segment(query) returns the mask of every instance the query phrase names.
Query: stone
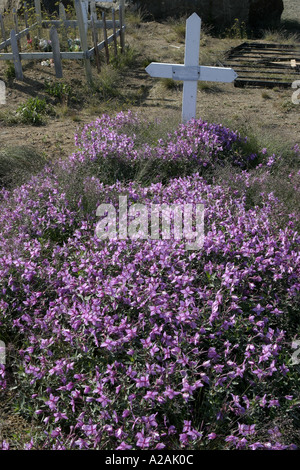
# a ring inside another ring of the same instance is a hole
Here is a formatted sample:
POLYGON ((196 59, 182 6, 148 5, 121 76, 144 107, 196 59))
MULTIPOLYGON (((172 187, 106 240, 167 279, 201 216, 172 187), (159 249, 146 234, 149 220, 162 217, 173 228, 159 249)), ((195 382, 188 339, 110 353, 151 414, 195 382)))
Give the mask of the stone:
POLYGON ((283 8, 283 0, 187 0, 130 0, 135 9, 140 9, 150 18, 157 20, 165 19, 174 16, 189 15, 195 12, 199 15, 204 23, 215 25, 217 27, 225 27, 232 26, 237 18, 250 27, 270 27, 279 24, 283 8))

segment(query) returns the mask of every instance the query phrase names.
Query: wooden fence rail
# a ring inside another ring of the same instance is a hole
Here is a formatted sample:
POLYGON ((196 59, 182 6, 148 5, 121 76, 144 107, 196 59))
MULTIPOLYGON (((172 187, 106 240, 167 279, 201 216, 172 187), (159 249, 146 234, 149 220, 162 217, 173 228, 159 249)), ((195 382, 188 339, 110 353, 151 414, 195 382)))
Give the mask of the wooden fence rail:
MULTIPOLYGON (((37 23, 36 23, 30 27, 26 28, 20 32, 16 34, 15 35, 17 40, 21 39, 22 37, 27 36, 31 29, 32 31, 33 27, 37 25, 37 23)), ((0 43, 0 50, 5 49, 9 46, 11 46, 11 38, 9 38, 4 41, 0 43)), ((14 29, 15 33, 17 32, 14 29)))
POLYGON ((10 37, 7 36, 2 15, 0 13, 0 23, 2 38, 0 45, 0 51, 5 50, 5 52, 0 52, 0 60, 12 60, 14 64, 16 78, 23 81, 23 74, 21 61, 26 60, 42 60, 53 59, 56 77, 60 79, 63 75, 61 60, 65 59, 72 60, 83 60, 87 80, 90 84, 92 81, 91 60, 95 58, 98 71, 100 71, 100 64, 99 51, 105 50, 107 64, 109 61, 109 51, 108 46, 113 43, 114 45, 114 53, 117 54, 117 38, 120 38, 121 51, 124 52, 124 36, 125 32, 124 17, 124 0, 120 0, 119 15, 119 20, 115 20, 115 10, 112 8, 112 19, 107 21, 105 13, 102 14, 102 20, 97 19, 96 9, 94 0, 89 1, 90 5, 90 19, 88 19, 86 7, 82 0, 74 0, 74 4, 76 13, 76 20, 67 20, 64 6, 60 3, 59 10, 59 20, 43 20, 42 17, 40 0, 35 0, 35 8, 36 22, 29 26, 26 5, 24 18, 26 28, 19 32, 18 29, 18 19, 15 11, 13 18, 15 27, 10 33, 10 37), (36 52, 31 51, 27 52, 21 51, 21 39, 26 36, 28 42, 30 39, 30 32, 37 28, 40 37, 42 29, 50 29, 51 52, 42 51, 36 52), (58 32, 61 28, 62 34, 62 43, 66 43, 68 39, 68 28, 78 28, 80 39, 81 51, 63 51, 61 45, 58 32), (88 31, 92 31, 93 47, 88 47, 88 31), (98 31, 103 29, 104 40, 98 43, 98 31), (108 37, 107 30, 113 29, 113 33, 108 37), (13 50, 7 53, 9 47, 13 50))

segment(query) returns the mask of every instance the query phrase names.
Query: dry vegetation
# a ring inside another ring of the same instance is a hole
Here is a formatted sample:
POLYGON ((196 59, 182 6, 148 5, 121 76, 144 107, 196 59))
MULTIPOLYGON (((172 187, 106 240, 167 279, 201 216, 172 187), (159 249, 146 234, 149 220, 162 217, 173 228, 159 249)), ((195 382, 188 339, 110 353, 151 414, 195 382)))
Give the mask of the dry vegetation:
MULTIPOLYGON (((160 116, 169 128, 180 121, 182 86, 178 83, 149 78, 144 69, 152 61, 182 63, 184 55, 184 37, 185 23, 184 18, 180 20, 170 20, 164 23, 144 22, 141 14, 128 12, 126 19, 127 26, 126 37, 126 53, 123 59, 108 66, 104 65, 105 58, 103 53, 102 71, 99 75, 93 64, 94 86, 92 90, 87 87, 83 66, 80 61, 63 61, 64 78, 56 79, 53 67, 42 67, 41 61, 24 63, 24 82, 14 80, 12 64, 0 61, 0 79, 5 81, 7 88, 7 104, 0 107, 0 147, 24 145, 35 148, 37 152, 46 153, 48 158, 69 154, 74 148, 73 134, 86 123, 92 121, 104 112, 113 113, 118 110, 129 109, 143 113, 152 119, 160 116), (24 123, 17 112, 18 108, 27 103, 29 98, 45 99, 52 108, 51 113, 43 117, 43 126, 35 127, 24 123), (50 96, 45 85, 45 81, 51 82, 58 90, 57 96, 50 96)), ((265 90, 252 88, 238 89, 232 85, 199 83, 197 117, 214 122, 221 122, 255 135, 266 145, 283 144, 289 146, 299 142, 299 108, 291 102, 292 90, 279 89, 265 90)), ((213 65, 222 60, 226 51, 241 42, 241 37, 213 37, 204 25, 202 29, 200 64, 213 65)), ((296 40, 296 35, 282 30, 274 32, 268 31, 264 34, 268 41, 283 42, 296 40)), ((285 15, 291 15, 291 11, 287 10, 285 15)), ((285 24, 289 25, 285 16, 285 24)))

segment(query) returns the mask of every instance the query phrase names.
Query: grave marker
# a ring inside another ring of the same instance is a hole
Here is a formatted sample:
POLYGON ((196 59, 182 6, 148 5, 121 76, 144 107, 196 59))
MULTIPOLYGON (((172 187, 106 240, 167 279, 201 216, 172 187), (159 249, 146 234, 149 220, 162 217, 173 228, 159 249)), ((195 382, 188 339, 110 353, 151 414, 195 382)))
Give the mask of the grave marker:
POLYGON ((5 81, 4 83, 1 79, 0 82, 0 104, 6 104, 6 88, 5 81))
POLYGON ((232 82, 237 78, 237 74, 232 68, 216 67, 199 66, 200 35, 201 29, 201 18, 195 13, 186 20, 186 33, 185 56, 184 65, 180 65, 165 63, 159 63, 153 62, 145 69, 151 77, 170 78, 184 82, 183 89, 182 116, 182 120, 184 123, 191 119, 196 117, 197 89, 197 85, 198 81, 207 81, 228 83, 232 82))

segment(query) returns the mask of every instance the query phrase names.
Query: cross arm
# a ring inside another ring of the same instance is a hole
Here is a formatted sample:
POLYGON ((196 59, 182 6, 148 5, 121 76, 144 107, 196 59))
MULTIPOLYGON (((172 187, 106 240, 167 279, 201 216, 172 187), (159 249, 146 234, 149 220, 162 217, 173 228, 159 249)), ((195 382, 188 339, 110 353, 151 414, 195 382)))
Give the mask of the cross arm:
POLYGON ((183 81, 202 81, 225 82, 229 83, 235 80, 238 75, 233 69, 229 68, 219 67, 197 66, 176 65, 167 63, 163 63, 152 62, 145 70, 151 77, 170 78, 183 81))

